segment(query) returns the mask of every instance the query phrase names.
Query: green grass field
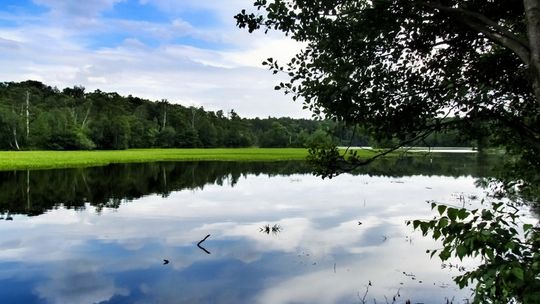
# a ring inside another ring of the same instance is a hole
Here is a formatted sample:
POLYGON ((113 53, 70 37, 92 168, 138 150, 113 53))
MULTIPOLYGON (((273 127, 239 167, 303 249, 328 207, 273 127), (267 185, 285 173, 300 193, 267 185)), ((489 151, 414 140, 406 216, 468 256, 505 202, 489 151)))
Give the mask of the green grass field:
POLYGON ((252 148, 242 148, 234 149, 140 149, 105 151, 4 151, 0 152, 0 170, 64 168, 98 166, 114 163, 146 162, 169 161, 268 161, 299 160, 305 159, 308 154, 307 149, 278 148, 274 149, 252 148))
MULTIPOLYGON (((271 161, 304 160, 308 155, 308 150, 301 148, 221 148, 217 149, 141 149, 98 151, 0 151, 0 171, 12 170, 66 168, 100 166, 115 163, 131 163, 171 161, 271 161)), ((375 150, 356 150, 360 157, 370 157, 378 152, 375 150)), ((398 155, 393 153, 387 156, 393 156, 398 155)))

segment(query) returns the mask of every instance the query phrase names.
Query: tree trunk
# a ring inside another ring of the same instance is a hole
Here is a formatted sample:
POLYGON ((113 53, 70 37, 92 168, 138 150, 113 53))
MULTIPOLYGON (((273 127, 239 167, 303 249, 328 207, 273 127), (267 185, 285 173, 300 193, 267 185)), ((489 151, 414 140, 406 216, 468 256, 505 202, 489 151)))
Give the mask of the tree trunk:
POLYGON ((164 108, 164 114, 163 123, 162 130, 166 127, 167 117, 167 107, 165 103, 164 108))
POLYGON ((540 103, 540 0, 523 0, 524 5, 527 29, 530 51, 530 62, 529 67, 533 77, 533 87, 537 103, 540 103))
POLYGON ((17 150, 21 150, 20 149, 17 139, 17 130, 15 126, 13 129, 13 131, 14 143, 17 150))
POLYGON ((30 193, 30 172, 27 168, 26 177, 26 192, 27 206, 27 210, 28 212, 31 208, 30 193))
POLYGON ((29 127, 29 105, 30 95, 29 91, 26 91, 26 141, 27 141, 26 145, 28 145, 29 139, 30 128, 29 127))
POLYGON ((86 125, 88 117, 88 116, 90 112, 91 107, 89 107, 81 124, 81 129, 84 129, 86 125))

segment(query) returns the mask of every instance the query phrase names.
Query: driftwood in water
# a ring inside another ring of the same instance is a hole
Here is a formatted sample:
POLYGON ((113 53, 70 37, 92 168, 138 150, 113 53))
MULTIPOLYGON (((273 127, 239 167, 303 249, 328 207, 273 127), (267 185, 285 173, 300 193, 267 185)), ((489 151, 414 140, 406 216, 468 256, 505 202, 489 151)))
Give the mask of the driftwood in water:
POLYGON ((198 247, 202 250, 208 254, 212 254, 210 252, 200 245, 209 237, 210 237, 210 234, 208 235, 203 239, 197 243, 197 247, 198 247))

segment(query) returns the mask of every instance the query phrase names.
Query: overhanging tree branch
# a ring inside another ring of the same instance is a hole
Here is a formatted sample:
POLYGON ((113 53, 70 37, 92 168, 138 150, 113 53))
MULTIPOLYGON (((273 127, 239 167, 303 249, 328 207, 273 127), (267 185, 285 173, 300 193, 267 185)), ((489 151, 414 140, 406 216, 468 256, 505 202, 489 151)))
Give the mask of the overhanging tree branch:
POLYGON ((530 54, 529 45, 526 40, 522 39, 505 27, 481 14, 458 7, 449 7, 435 2, 415 1, 411 3, 422 6, 432 8, 451 15, 456 15, 458 21, 460 21, 471 28, 487 36, 491 40, 513 51, 525 64, 529 65, 530 59, 530 54))
MULTIPOLYGON (((448 15, 455 16, 456 20, 464 24, 474 30, 483 34, 489 39, 513 51, 526 65, 530 65, 531 53, 529 42, 525 39, 521 38, 506 27, 491 19, 482 14, 458 7, 449 7, 438 2, 428 1, 404 1, 401 5, 419 6, 432 9, 437 10, 448 15)), ((356 9, 348 10, 335 14, 335 16, 347 16, 363 10, 365 8, 358 8, 356 9)), ((374 0, 373 3, 388 4, 394 4, 397 2, 390 0, 374 0)), ((526 2, 539 2, 536 0, 523 0, 526 2)), ((329 15, 326 11, 324 15, 329 15)), ((539 52, 539 60, 540 58, 540 50, 539 52)), ((536 8, 540 7, 538 4, 536 8)))

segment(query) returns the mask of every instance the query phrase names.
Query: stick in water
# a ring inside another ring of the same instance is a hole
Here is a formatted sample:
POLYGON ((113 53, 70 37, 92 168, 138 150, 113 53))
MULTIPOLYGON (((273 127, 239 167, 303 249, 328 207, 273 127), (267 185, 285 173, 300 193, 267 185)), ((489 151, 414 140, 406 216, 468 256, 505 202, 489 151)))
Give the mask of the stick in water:
POLYGON ((210 234, 208 235, 203 239, 197 243, 197 246, 202 250, 208 254, 212 254, 210 252, 200 245, 209 237, 210 237, 210 234))

